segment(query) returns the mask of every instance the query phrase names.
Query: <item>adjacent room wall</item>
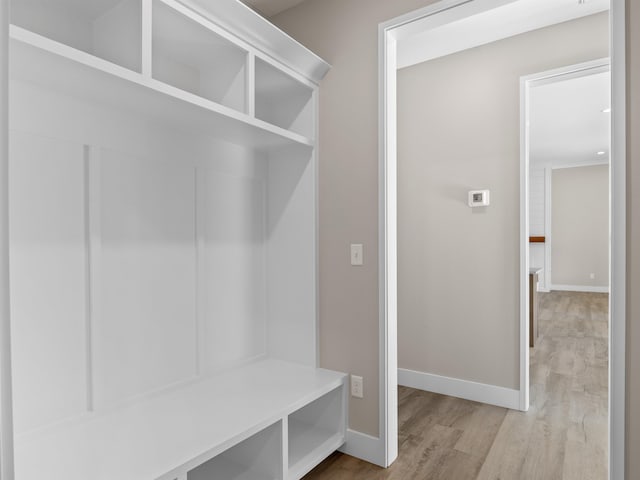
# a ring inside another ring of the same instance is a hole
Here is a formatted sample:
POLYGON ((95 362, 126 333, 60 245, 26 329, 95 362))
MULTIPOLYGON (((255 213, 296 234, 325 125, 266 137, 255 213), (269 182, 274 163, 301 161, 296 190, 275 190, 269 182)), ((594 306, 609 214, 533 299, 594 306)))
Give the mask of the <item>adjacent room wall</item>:
MULTIPOLYGON (((321 362, 325 366, 365 375, 365 399, 350 403, 351 428, 376 435, 378 430, 378 311, 377 265, 374 259, 377 254, 377 172, 378 168, 377 103, 377 28, 379 23, 432 3, 428 0, 309 0, 275 17, 274 22, 294 37, 332 63, 333 68, 323 83, 321 91, 320 162, 320 325, 321 362), (348 243, 356 239, 365 243, 367 264, 363 269, 348 268, 348 243)), ((640 178, 640 136, 631 134, 640 128, 640 3, 627 1, 628 25, 629 105, 633 106, 629 128, 629 173, 628 259, 629 263, 627 353, 627 479, 640 478, 640 456, 631 454, 640 450, 640 360, 640 298, 636 293, 640 287, 640 252, 634 245, 640 245, 640 178)))
POLYGON ((597 165, 593 166, 554 169, 552 173, 552 228, 553 236, 551 245, 552 257, 552 289, 571 289, 577 291, 593 289, 607 290, 609 285, 609 165, 597 165))
POLYGON ((398 80, 398 344, 399 368, 519 390, 520 227, 520 76, 608 56, 608 15, 604 13, 534 31, 400 70, 398 80), (491 207, 472 209, 467 204, 467 192, 474 189, 490 189, 491 207))

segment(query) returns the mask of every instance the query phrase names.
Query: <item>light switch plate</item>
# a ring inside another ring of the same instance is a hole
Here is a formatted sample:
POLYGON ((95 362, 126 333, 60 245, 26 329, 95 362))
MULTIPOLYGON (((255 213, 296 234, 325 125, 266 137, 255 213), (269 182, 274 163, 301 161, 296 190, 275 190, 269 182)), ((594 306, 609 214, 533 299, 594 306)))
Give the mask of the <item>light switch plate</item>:
POLYGON ((363 377, 359 376, 351 375, 351 395, 356 398, 363 398, 363 377))
POLYGON ((361 266, 364 264, 363 253, 363 244, 351 244, 351 266, 361 266))

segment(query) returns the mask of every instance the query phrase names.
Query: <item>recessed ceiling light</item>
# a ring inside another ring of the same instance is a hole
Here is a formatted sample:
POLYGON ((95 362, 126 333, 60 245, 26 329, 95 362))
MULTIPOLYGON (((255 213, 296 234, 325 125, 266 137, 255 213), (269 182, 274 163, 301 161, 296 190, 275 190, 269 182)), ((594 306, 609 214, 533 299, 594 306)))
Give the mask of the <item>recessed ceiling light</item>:
POLYGON ((609 113, 611 112, 611 108, 606 108, 601 111, 603 113, 609 113))
POLYGON ((598 150, 597 155, 601 156, 606 154, 606 152, 604 151, 599 151, 598 150))

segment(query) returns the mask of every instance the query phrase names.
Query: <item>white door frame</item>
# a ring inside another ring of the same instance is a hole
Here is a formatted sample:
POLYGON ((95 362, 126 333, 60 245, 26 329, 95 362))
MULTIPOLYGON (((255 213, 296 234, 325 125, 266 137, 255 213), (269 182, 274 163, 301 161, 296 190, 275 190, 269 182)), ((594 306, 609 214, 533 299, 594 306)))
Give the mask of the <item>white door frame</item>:
MULTIPOLYGON (((396 38, 401 28, 413 22, 464 6, 471 7, 480 3, 476 0, 443 0, 379 25, 379 247, 380 401, 380 438, 384 446, 384 458, 381 464, 390 465, 398 455, 397 384, 397 190, 396 183, 397 161, 396 148, 397 144, 396 99, 397 44, 396 38)), ((611 480, 623 480, 625 459, 625 373, 626 299, 626 69, 625 61, 626 0, 611 0, 611 48, 610 55, 612 80, 611 189, 611 258, 609 410, 609 471, 611 480)), ((526 322, 520 337, 521 347, 527 354, 522 356, 528 364, 528 288, 521 287, 521 325, 526 322)), ((527 198, 526 172, 521 172, 521 245, 528 245, 527 198)), ((521 363, 521 409, 528 408, 528 368, 521 363)), ((523 250, 520 268, 527 273, 528 257, 523 250)), ((504 4, 502 0, 485 0, 485 3, 504 4)), ((521 275, 522 284, 525 284, 525 275, 521 275)))
POLYGON ((12 394, 9 307, 9 273, 8 190, 8 76, 9 27, 9 0, 0 0, 0 479, 13 480, 13 443, 12 394))

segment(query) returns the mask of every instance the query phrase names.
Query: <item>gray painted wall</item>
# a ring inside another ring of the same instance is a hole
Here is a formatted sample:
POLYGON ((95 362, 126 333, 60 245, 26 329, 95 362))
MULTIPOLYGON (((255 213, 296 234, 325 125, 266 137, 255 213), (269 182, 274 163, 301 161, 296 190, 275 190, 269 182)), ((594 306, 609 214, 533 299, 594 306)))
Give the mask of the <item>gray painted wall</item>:
POLYGON ((627 282, 627 381, 626 386, 627 398, 626 424, 627 428, 626 441, 626 478, 630 480, 640 478, 640 403, 640 294, 640 212, 640 135, 636 132, 640 132, 640 2, 627 0, 627 54, 628 76, 627 95, 628 109, 627 140, 628 140, 627 203, 628 213, 627 222, 627 282))
POLYGON ((598 165, 583 167, 554 169, 552 175, 552 238, 551 242, 552 262, 552 285, 599 287, 609 287, 609 165, 598 165), (589 278, 591 274, 595 275, 594 279, 589 278))
POLYGON ((531 32, 400 70, 398 77, 398 122, 399 308, 398 315, 399 367, 434 374, 519 390, 519 336, 520 120, 520 76, 608 56, 608 14, 599 14, 531 32), (473 189, 491 189, 491 207, 472 209, 467 206, 467 192, 473 189))

